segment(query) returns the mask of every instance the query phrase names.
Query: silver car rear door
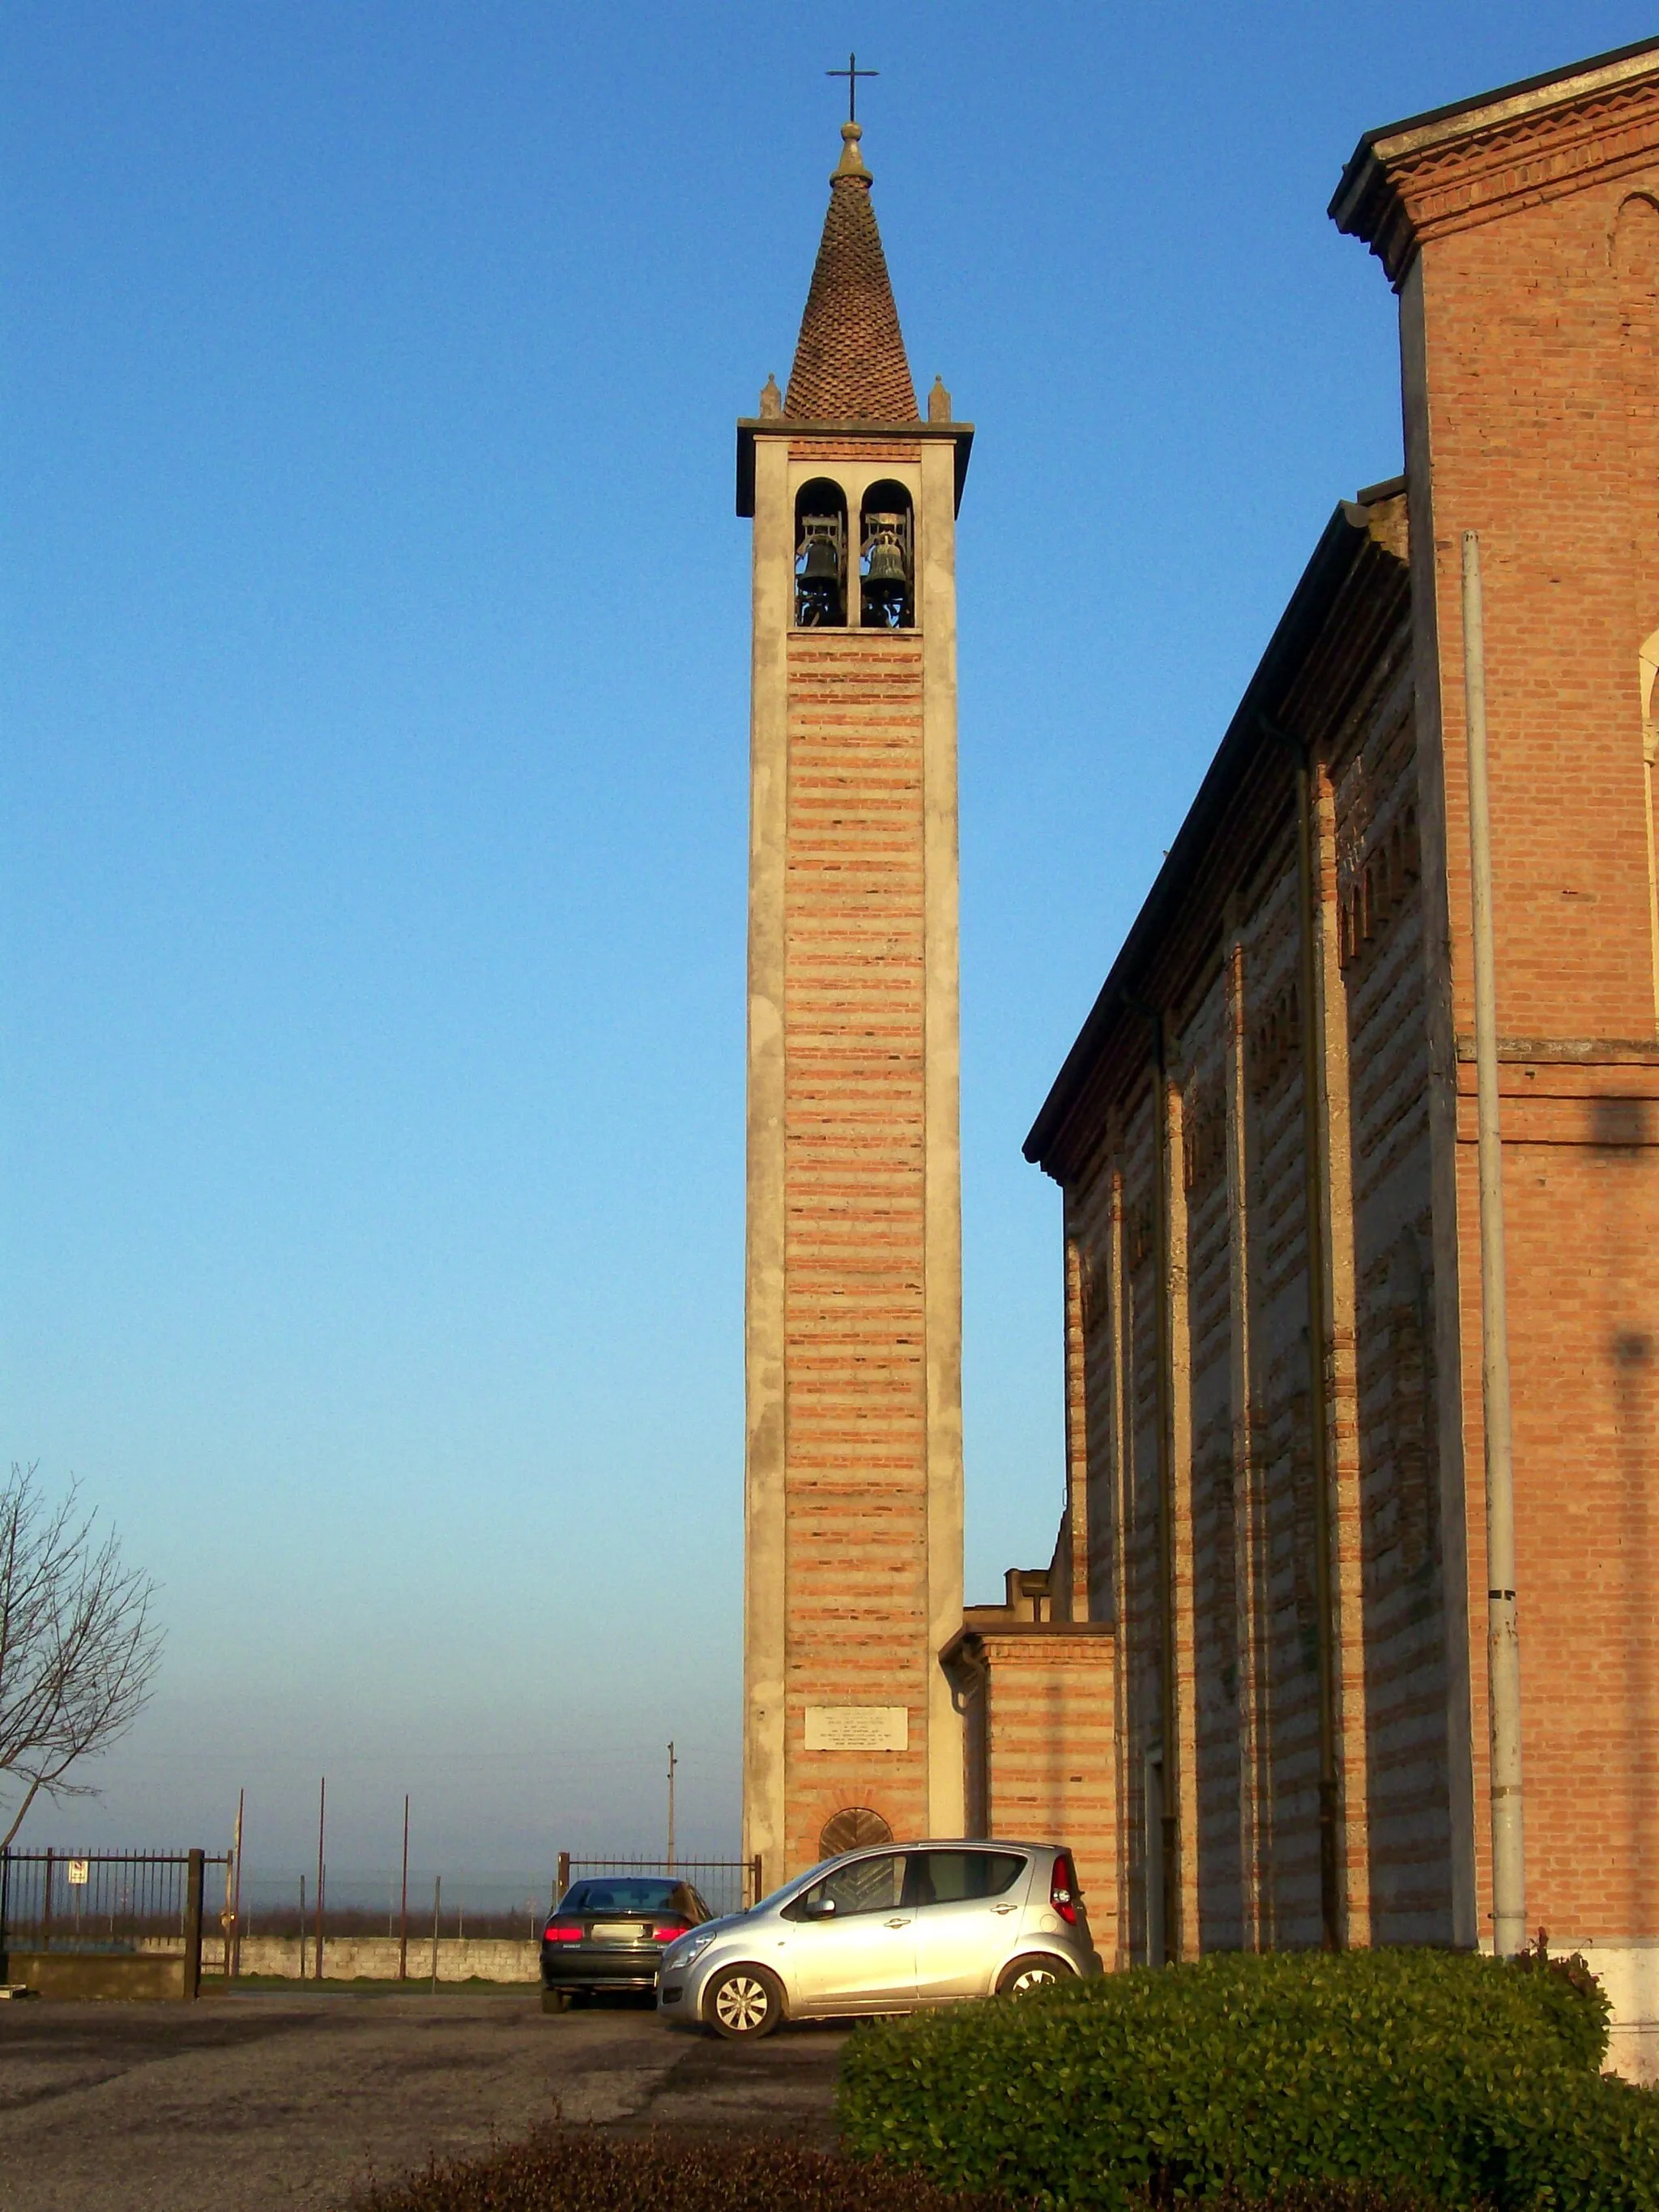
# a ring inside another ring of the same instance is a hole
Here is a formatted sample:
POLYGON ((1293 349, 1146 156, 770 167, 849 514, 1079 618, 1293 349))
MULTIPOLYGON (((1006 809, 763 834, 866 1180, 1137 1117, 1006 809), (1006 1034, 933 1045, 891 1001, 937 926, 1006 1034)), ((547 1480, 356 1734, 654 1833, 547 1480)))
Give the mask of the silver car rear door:
POLYGON ((998 1971, 1016 1948, 1031 1868, 1030 1854, 988 1844, 914 1851, 907 1895, 915 1900, 918 1996, 925 2003, 989 1993, 998 1971))

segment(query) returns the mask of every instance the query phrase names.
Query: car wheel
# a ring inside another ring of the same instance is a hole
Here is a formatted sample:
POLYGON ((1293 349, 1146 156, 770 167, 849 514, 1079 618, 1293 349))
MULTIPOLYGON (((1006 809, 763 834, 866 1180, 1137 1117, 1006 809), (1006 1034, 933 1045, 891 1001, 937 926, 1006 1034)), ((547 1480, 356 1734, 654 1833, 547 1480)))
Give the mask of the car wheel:
POLYGON ((998 1994, 1018 1996, 1073 1977, 1060 1963, 1050 1954, 1032 1954, 1015 1959, 1005 1970, 997 1983, 998 1994))
POLYGON ((784 2010, 782 1991, 775 1978, 762 1967, 737 1965, 720 1975, 711 1985, 705 1998, 705 2018, 718 2034, 731 2039, 757 2039, 771 2033, 781 2024, 784 2010))
POLYGON ((570 2008, 573 1993, 566 1989, 544 1989, 542 1993, 542 2008, 544 2014, 562 2014, 570 2008))

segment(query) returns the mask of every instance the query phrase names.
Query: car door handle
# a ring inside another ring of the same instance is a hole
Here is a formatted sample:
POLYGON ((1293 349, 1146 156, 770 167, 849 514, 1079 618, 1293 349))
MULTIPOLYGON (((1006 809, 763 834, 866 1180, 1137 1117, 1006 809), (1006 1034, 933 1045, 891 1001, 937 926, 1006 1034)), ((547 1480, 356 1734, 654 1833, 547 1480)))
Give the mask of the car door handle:
POLYGON ((886 1924, 890 1928, 897 1929, 907 1925, 908 1922, 903 1917, 890 1919, 886 1924))
POLYGON ((1017 1909, 1009 1904, 994 1908, 999 1916, 1006 1916, 1017 1909))

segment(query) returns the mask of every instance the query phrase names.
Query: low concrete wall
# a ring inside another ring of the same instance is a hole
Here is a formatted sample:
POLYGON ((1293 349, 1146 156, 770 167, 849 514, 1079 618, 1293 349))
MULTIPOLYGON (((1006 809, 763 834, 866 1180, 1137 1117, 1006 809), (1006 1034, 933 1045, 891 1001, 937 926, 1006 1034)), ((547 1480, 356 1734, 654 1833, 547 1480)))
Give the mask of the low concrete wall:
POLYGON ((4 1978, 27 1987, 32 1995, 46 1999, 183 2000, 186 1996, 184 1954, 176 1951, 106 1954, 10 1950, 5 1956, 4 1978))
POLYGON ((1659 2084, 1659 1943, 1646 1940, 1559 1943, 1552 1938, 1551 1951, 1564 1953, 1578 1948, 1601 1981, 1610 2002, 1613 2014, 1607 2068, 1641 2085, 1659 2084))
MULTIPOLYGON (((438 1979, 447 1983, 477 1978, 504 1983, 534 1983, 539 1979, 539 1944, 536 1942, 443 1938, 438 1944, 438 1979)), ((323 1966, 325 1980, 367 1978, 392 1980, 398 1977, 399 1945, 395 1936, 325 1938, 323 1966)), ((244 1936, 240 1948, 240 1971, 245 1975, 300 1978, 301 1947, 295 1938, 244 1936)), ((411 1937, 408 1948, 408 1977, 412 1983, 431 1982, 432 1944, 429 1934, 422 1941, 411 1937)), ((204 1978, 217 1978, 222 1972, 222 1945, 217 1939, 204 1941, 204 1978)), ((310 1979, 314 1971, 314 1946, 309 1938, 305 1944, 305 1974, 310 1979)))

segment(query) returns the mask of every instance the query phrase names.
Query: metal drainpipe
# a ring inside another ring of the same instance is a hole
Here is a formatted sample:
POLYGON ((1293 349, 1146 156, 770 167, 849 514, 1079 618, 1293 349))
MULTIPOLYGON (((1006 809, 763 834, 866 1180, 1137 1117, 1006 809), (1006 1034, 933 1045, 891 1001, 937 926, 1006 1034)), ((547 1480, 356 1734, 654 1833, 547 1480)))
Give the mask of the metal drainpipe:
POLYGON ((1322 1946, 1332 1952, 1344 1948, 1339 1868, 1339 1790, 1330 1513, 1327 1446, 1328 1412, 1325 1371, 1323 1181, 1319 1110, 1321 1036, 1316 1020, 1316 954, 1317 917, 1311 778, 1305 749, 1298 744, 1296 772, 1299 903, 1301 1028, 1304 1093, 1304 1194, 1309 1304, 1310 1456, 1314 1497, 1316 1628, 1318 1648, 1318 1839, 1322 1946))
POLYGON ((1508 1349, 1490 817, 1488 797, 1483 599, 1478 535, 1466 531, 1462 537, 1467 744, 1472 866, 1473 965, 1476 1047, 1479 1209, 1482 1318, 1482 1371, 1486 1517, 1491 1821, 1494 1948, 1499 1956, 1513 1956, 1524 1947, 1526 1912, 1522 1807, 1520 1663, 1516 1605, 1510 1390, 1508 1349))
POLYGON ((1160 1725, 1163 1740, 1162 1893, 1165 1964, 1177 1962, 1182 1955, 1180 1874, 1179 1770, 1176 1725, 1173 1450, 1169 1304, 1171 1260, 1166 1179, 1170 1167, 1165 1040, 1163 1015, 1148 1009, 1154 1028, 1155 1127, 1157 1141, 1154 1223, 1158 1279, 1156 1355, 1159 1492, 1158 1539, 1161 1589, 1160 1725))

